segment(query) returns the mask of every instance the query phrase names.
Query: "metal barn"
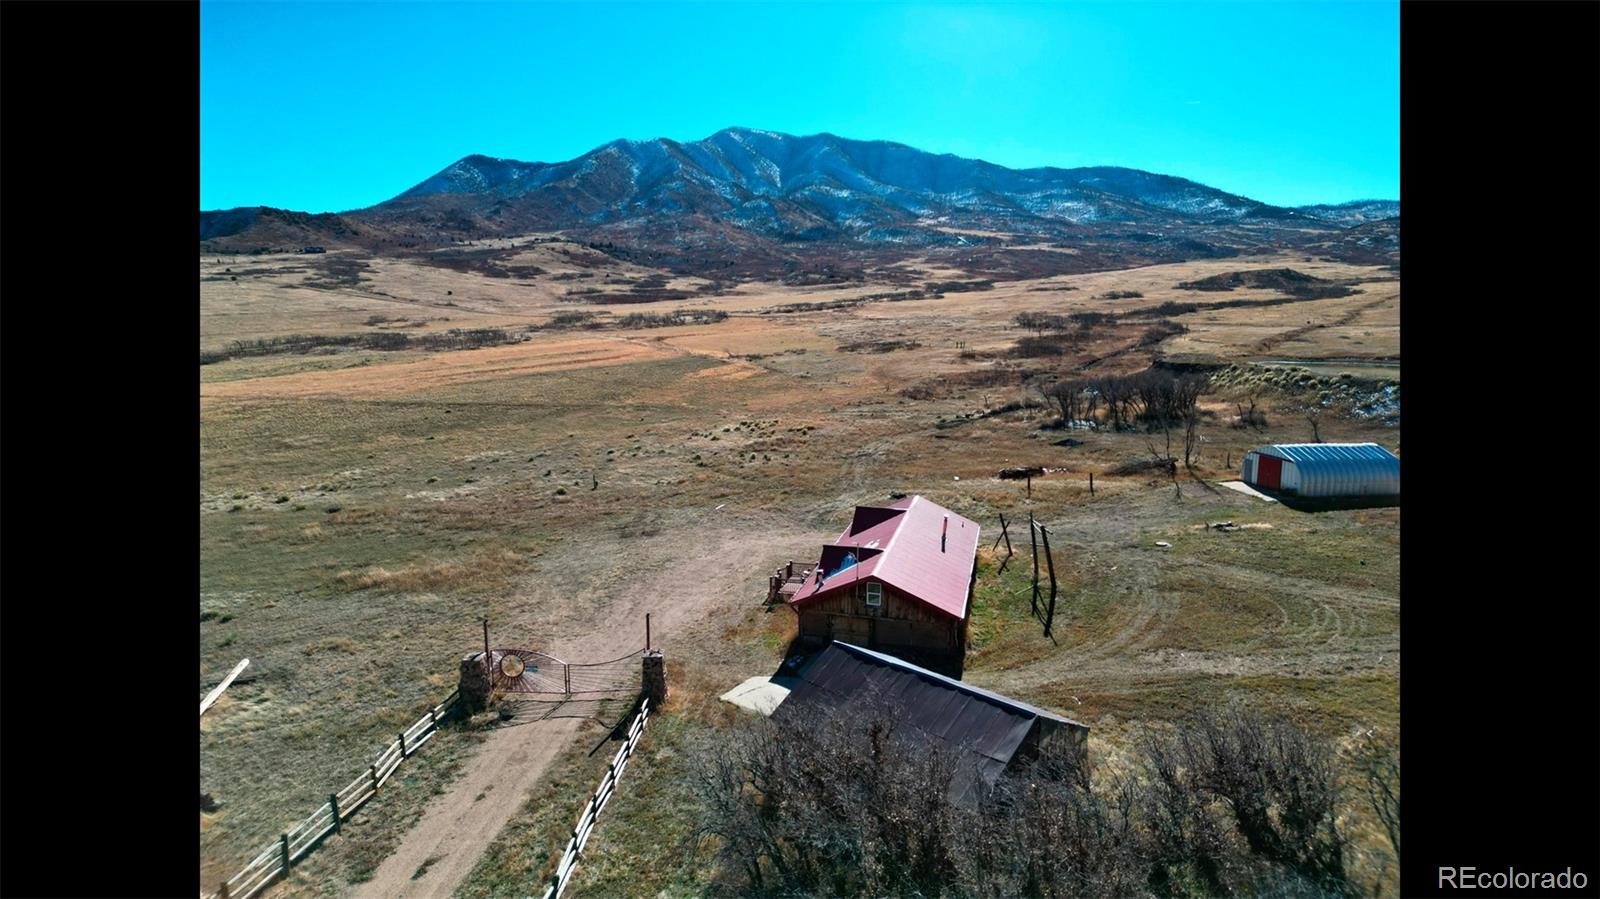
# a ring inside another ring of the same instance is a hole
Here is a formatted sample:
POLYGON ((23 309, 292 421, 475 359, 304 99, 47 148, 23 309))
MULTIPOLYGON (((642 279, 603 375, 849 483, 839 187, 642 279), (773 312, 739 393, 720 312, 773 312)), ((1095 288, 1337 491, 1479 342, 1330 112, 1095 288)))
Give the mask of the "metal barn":
POLYGON ((1282 444, 1265 446, 1247 453, 1242 464, 1241 477, 1249 485, 1304 497, 1398 496, 1400 492, 1400 459, 1376 443, 1343 444, 1318 443, 1314 444, 1282 444))

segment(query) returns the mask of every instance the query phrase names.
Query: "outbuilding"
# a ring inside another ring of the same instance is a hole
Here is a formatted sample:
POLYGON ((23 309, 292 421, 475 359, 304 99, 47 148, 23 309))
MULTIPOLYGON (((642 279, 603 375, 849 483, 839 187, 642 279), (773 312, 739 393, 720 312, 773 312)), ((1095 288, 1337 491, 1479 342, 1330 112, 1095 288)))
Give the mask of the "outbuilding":
MULTIPOLYGON (((789 682, 793 687, 768 715, 803 727, 827 718, 883 716, 905 724, 906 734, 925 747, 940 745, 961 757, 946 797, 956 804, 971 804, 1005 772, 1026 764, 1047 750, 1073 754, 1083 764, 1089 726, 1003 695, 984 690, 891 656, 836 641, 811 658, 789 682)), ((905 749, 918 752, 916 744, 905 749)))
POLYGON ((817 565, 787 602, 797 613, 800 642, 820 647, 833 639, 888 653, 959 677, 963 667, 980 525, 917 495, 881 507, 856 506, 851 524, 834 541, 824 546, 817 565))
POLYGON ((1302 497, 1332 498, 1343 497, 1398 497, 1400 493, 1400 459, 1377 443, 1315 443, 1268 445, 1246 453, 1240 475, 1246 483, 1256 487, 1302 497))

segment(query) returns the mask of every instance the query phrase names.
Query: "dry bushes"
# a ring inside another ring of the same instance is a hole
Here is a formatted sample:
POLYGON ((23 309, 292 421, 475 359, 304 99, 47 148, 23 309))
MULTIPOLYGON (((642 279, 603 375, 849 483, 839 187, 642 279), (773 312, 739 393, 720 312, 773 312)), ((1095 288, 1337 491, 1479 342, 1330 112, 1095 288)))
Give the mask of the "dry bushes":
POLYGON ((960 390, 983 387, 1014 386, 1022 383, 1027 373, 1017 369, 995 367, 954 373, 925 380, 902 390, 900 395, 908 399, 923 400, 946 397, 960 390))
POLYGON ((294 335, 254 340, 235 340, 222 350, 200 352, 200 365, 212 364, 236 358, 284 354, 309 354, 318 350, 345 348, 379 351, 396 351, 410 349, 433 351, 460 350, 514 343, 526 339, 523 335, 498 328, 452 329, 439 333, 414 336, 390 331, 357 335, 294 335))
MULTIPOLYGON (((709 757, 694 785, 701 809, 696 845, 713 850, 723 891, 733 895, 940 896, 1179 896, 1258 895, 1349 896, 1362 892, 1349 875, 1348 796, 1382 794, 1339 776, 1333 742, 1292 722, 1236 705, 1196 711, 1169 731, 1145 730, 1128 769, 1090 775, 1075 755, 1046 747, 1036 760, 1014 765, 974 801, 950 802, 946 796, 972 760, 882 708, 866 715, 782 717, 735 729, 709 757)), ((1367 769, 1393 792, 1394 844, 1398 846, 1398 794, 1392 748, 1375 743, 1367 769)))

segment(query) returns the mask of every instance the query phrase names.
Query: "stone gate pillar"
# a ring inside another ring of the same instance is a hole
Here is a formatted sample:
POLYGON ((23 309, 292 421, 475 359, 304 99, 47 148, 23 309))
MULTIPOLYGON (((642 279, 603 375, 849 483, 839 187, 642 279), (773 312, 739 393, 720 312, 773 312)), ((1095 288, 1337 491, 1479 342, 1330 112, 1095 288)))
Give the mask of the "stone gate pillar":
POLYGON ((647 650, 642 659, 642 688, 651 705, 653 711, 659 708, 665 701, 668 694, 663 653, 659 650, 647 650))
POLYGON ((460 698, 469 716, 482 710, 486 707, 490 691, 490 678, 485 666, 482 652, 476 652, 464 657, 460 664, 459 690, 460 698))

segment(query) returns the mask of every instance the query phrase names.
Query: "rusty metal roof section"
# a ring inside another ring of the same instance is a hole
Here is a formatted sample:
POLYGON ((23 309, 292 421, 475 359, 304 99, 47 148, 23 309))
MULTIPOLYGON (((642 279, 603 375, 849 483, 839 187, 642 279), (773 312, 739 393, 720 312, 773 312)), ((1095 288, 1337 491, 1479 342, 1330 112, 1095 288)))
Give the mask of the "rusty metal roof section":
POLYGON ((812 658, 797 675, 788 697, 773 713, 774 719, 796 721, 807 715, 840 715, 885 712, 901 717, 912 728, 965 754, 973 764, 964 768, 951 786, 950 797, 955 802, 975 798, 980 785, 992 785, 1036 726, 1044 730, 1067 728, 1088 732, 1086 725, 1002 695, 979 688, 881 653, 836 641, 812 658))
POLYGON ((881 507, 857 506, 850 526, 833 542, 824 546, 817 570, 788 601, 795 605, 870 578, 880 580, 940 611, 960 619, 966 617, 969 585, 973 574, 980 531, 978 524, 917 495, 881 507))

